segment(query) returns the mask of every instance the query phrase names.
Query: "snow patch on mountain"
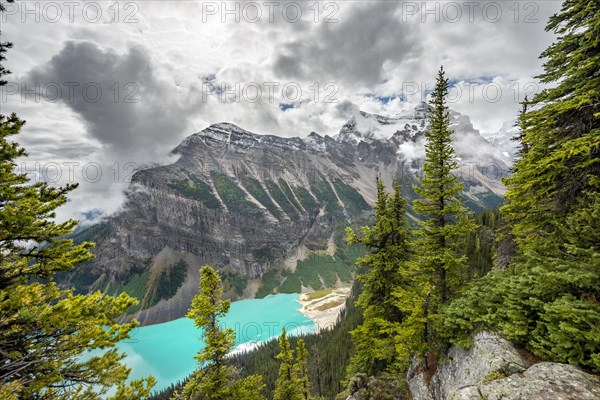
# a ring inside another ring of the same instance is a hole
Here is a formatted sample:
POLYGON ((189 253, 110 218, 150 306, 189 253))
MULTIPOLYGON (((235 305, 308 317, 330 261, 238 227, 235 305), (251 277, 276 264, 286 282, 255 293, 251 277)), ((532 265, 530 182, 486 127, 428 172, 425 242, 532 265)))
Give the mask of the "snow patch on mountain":
MULTIPOLYGON (((422 102, 413 109, 403 111, 393 116, 384 116, 360 111, 345 124, 334 138, 313 132, 304 138, 295 137, 287 138, 271 135, 263 135, 250 132, 230 123, 215 124, 186 139, 175 151, 181 150, 193 145, 195 140, 199 140, 207 144, 227 147, 234 146, 238 152, 254 147, 265 148, 279 148, 289 150, 308 150, 320 153, 332 151, 340 145, 350 145, 358 151, 366 144, 375 149, 379 146, 388 146, 395 150, 398 159, 414 165, 425 157, 425 133, 429 127, 429 111, 431 107, 426 103, 422 102)), ((483 168, 491 164, 498 164, 506 169, 514 162, 517 145, 511 138, 519 131, 512 121, 506 122, 500 130, 492 134, 482 135, 473 125, 469 117, 453 110, 449 110, 450 127, 453 132, 453 142, 459 163, 477 164, 483 168)), ((360 154, 358 158, 369 156, 360 154)))
POLYGON ((503 125, 497 132, 485 135, 485 138, 505 154, 505 156, 514 159, 518 150, 519 145, 517 141, 511 140, 521 131, 516 120, 505 121, 503 125))
MULTIPOLYGON (((431 107, 426 103, 422 102, 414 108, 389 117, 361 112, 346 123, 336 137, 336 140, 357 145, 362 142, 370 144, 376 142, 385 142, 394 144, 397 150, 398 157, 410 163, 425 158, 425 141, 424 134, 429 127, 429 111, 431 107)), ((453 143, 460 161, 475 162, 483 166, 492 163, 511 165, 514 160, 515 148, 510 140, 514 133, 511 122, 506 123, 502 130, 487 138, 482 135, 473 125, 469 117, 453 110, 449 110, 450 128, 453 132, 453 143)))

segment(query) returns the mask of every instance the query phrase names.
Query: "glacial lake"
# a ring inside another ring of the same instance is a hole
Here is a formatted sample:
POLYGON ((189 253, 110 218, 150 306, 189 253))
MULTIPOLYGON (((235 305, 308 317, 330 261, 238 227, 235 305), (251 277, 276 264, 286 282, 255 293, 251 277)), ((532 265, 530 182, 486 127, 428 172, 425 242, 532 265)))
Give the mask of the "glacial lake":
MULTIPOLYGON (((131 332, 131 338, 118 344, 119 351, 128 354, 124 361, 131 370, 130 379, 138 379, 152 374, 157 382, 152 390, 157 391, 184 379, 198 366, 194 357, 202 346, 199 330, 195 328, 192 320, 183 318, 165 323, 140 327, 131 332)), ((299 294, 278 294, 268 296, 262 299, 250 299, 233 302, 227 316, 221 321, 223 327, 235 329, 236 337, 236 345, 234 352, 245 351, 260 343, 280 335, 284 326, 290 335, 297 335, 303 333, 310 333, 316 330, 314 322, 299 312, 299 294)))

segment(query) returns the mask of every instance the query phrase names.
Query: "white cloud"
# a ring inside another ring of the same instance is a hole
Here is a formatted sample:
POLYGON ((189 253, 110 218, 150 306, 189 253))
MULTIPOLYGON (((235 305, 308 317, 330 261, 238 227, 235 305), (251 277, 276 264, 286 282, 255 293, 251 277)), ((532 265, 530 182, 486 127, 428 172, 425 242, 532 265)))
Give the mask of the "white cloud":
MULTIPOLYGON (((135 79, 147 97, 138 105, 105 102, 74 104, 22 101, 17 94, 2 102, 2 112, 15 111, 28 122, 21 139, 30 150, 32 162, 97 162, 106 167, 131 161, 139 165, 169 160, 169 151, 187 135, 218 122, 232 122, 254 132, 303 137, 312 130, 333 136, 357 109, 391 116, 407 107, 398 97, 383 103, 374 96, 387 97, 400 94, 404 88, 431 87, 440 64, 444 64, 449 77, 464 89, 466 83, 481 79, 499 86, 504 93, 498 102, 489 102, 477 91, 472 101, 464 95, 451 107, 470 116, 475 128, 487 133, 498 129, 505 120, 513 119, 518 109, 511 86, 528 82, 542 70, 539 54, 555 37, 543 30, 549 15, 559 10, 559 2, 518 3, 518 16, 513 2, 502 3, 502 19, 490 23, 495 11, 483 2, 476 4, 471 22, 467 8, 460 2, 462 18, 455 23, 443 19, 452 15, 452 2, 427 2, 429 9, 439 4, 441 21, 421 10, 412 15, 414 5, 421 6, 425 2, 320 2, 317 15, 311 2, 282 2, 274 11, 275 19, 269 22, 269 10, 261 2, 261 22, 248 23, 253 14, 248 8, 237 23, 233 14, 225 14, 220 1, 214 14, 208 8, 210 2, 97 2, 102 8, 102 18, 95 24, 82 16, 83 2, 76 7, 72 23, 64 6, 62 19, 53 24, 41 15, 38 23, 33 15, 23 15, 22 9, 44 3, 21 1, 16 14, 6 16, 2 24, 3 39, 14 41, 15 48, 8 53, 8 67, 15 72, 11 80, 63 81, 72 78, 82 82, 115 79, 122 85, 135 79), (279 83, 280 87, 297 84, 302 90, 302 101, 283 111, 279 105, 290 100, 278 89, 271 100, 264 92, 259 101, 222 101, 215 94, 202 99, 202 79, 213 76, 216 83, 234 85, 279 83), (304 19, 293 24, 290 17, 296 8, 299 4, 304 19), (326 16, 339 20, 335 23, 325 23, 326 16), (114 22, 115 10, 119 10, 119 22, 114 22), (286 6, 288 18, 281 17, 286 6), (324 102, 328 94, 334 102, 324 102)), ((72 197, 65 214, 71 215, 97 208, 109 212, 119 207, 125 182, 84 183, 72 197)), ((410 95, 410 102, 421 101, 421 94, 410 95)))

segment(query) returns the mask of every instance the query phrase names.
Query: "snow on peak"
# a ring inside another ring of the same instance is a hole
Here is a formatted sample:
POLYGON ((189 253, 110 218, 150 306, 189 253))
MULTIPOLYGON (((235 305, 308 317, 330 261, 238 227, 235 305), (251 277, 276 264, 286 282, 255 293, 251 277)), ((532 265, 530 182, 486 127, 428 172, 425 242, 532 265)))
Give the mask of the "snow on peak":
POLYGON ((518 149, 518 143, 512 139, 519 133, 520 129, 517 123, 517 120, 511 120, 503 123, 502 127, 498 131, 485 135, 485 138, 491 142, 495 146, 502 151, 503 155, 511 159, 515 157, 518 149))
MULTIPOLYGON (((352 117, 342 128, 337 138, 338 141, 350 142, 356 144, 361 141, 370 142, 377 140, 381 141, 390 140, 399 144, 408 140, 413 141, 427 130, 429 113, 431 106, 424 102, 421 102, 413 109, 406 110, 394 116, 390 117, 367 113, 362 111, 358 114, 352 117)), ((473 133, 479 135, 479 131, 474 128, 469 117, 450 109, 451 129, 458 133, 473 133)))

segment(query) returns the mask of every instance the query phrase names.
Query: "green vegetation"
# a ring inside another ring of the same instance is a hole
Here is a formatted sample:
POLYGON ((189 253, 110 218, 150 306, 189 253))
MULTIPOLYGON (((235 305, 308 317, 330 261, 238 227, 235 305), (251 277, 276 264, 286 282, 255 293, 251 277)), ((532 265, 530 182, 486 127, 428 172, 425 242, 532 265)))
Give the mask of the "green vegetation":
POLYGON ((363 211, 370 210, 371 208, 369 204, 367 203, 359 192, 351 186, 346 184, 342 181, 338 179, 334 179, 333 182, 334 188, 340 199, 344 204, 345 208, 351 210, 356 213, 363 211))
POLYGON ((114 284, 105 289, 106 292, 114 295, 118 295, 124 293, 136 299, 139 303, 129 308, 128 312, 134 312, 144 307, 141 304, 146 294, 148 283, 148 270, 140 273, 136 273, 131 276, 124 285, 114 284))
POLYGON ((215 188, 221 199, 229 211, 234 213, 236 212, 247 217, 258 219, 263 219, 263 214, 260 208, 255 204, 248 200, 246 194, 235 182, 232 178, 219 172, 211 171, 211 174, 215 188))
POLYGON ((363 227, 360 238, 351 228, 347 229, 347 243, 360 243, 368 249, 369 253, 356 261, 360 269, 356 279, 361 283, 362 291, 356 303, 363 311, 364 319, 363 323, 351 332, 356 351, 348 371, 349 376, 359 373, 374 375, 395 370, 399 358, 396 347, 396 335, 403 316, 399 311, 397 304, 397 296, 406 284, 406 277, 403 272, 411 254, 409 245, 410 235, 406 220, 405 200, 400 194, 400 186, 395 184, 393 196, 386 193, 383 182, 377 178, 377 202, 374 207, 375 223, 370 227, 363 227))
POLYGON ((311 192, 315 195, 317 199, 320 204, 320 206, 324 208, 326 212, 333 213, 341 211, 342 209, 334 192, 329 183, 325 180, 313 180, 310 182, 311 192))
MULTIPOLYGON (((451 172, 456 168, 445 99, 449 84, 441 68, 433 95, 423 180, 413 187, 414 208, 405 202, 406 182, 395 183, 393 194, 387 193, 382 182, 377 180, 377 199, 371 224, 358 229, 354 218, 347 232, 348 244, 340 243, 346 221, 336 223, 334 235, 337 245, 334 257, 317 253, 298 263, 295 272, 270 270, 265 276, 258 295, 299 290, 301 284, 318 289, 352 277, 351 265, 359 255, 357 281, 335 328, 299 338, 287 338, 285 328, 279 340, 260 345, 254 352, 229 356, 235 342, 234 332, 218 324, 230 309, 219 274, 210 266, 201 267, 200 293, 194 298, 188 316, 202 332, 204 347, 196 357, 200 368, 182 384, 157 394, 151 399, 254 400, 308 400, 318 397, 390 400, 409 398, 403 377, 410 362, 416 360, 427 378, 436 368, 428 361, 440 359, 450 343, 468 347, 473 333, 485 330, 496 331, 544 360, 567 362, 600 373, 600 229, 600 6, 596 1, 565 0, 560 13, 552 17, 546 29, 555 30, 562 36, 542 54, 547 59, 541 79, 549 87, 525 104, 520 116, 520 157, 512 176, 504 181, 508 188, 506 203, 499 211, 484 210, 477 216, 477 227, 460 200, 463 186, 451 172), (420 219, 414 239, 407 213, 417 212, 420 219), (502 265, 494 257, 505 244, 502 265), (344 378, 350 385, 343 391, 344 378)), ((43 182, 33 183, 16 171, 16 160, 27 153, 8 138, 19 133, 25 121, 0 115, 0 274, 0 397, 4 399, 105 399, 113 389, 113 400, 146 398, 154 381, 151 377, 126 383, 129 373, 114 345, 127 337, 137 322, 120 325, 115 320, 137 303, 131 296, 81 295, 58 288, 55 277, 92 258, 86 237, 103 234, 102 230, 79 235, 77 244, 69 237, 77 221, 55 222, 55 212, 76 185, 54 188, 43 182)), ((134 269, 124 285, 109 287, 110 292, 126 292, 143 297, 142 306, 173 296, 186 277, 187 264, 180 262, 150 277, 147 269, 134 269)), ((262 217, 261 210, 246 199, 245 193, 230 177, 213 172, 215 187, 228 209, 250 217, 262 217)), ((310 191, 268 181, 267 190, 291 219, 301 210, 292 193, 308 212, 316 211, 310 191)), ((330 184, 325 179, 311 182, 311 190, 330 215, 342 210, 330 184)), ((347 210, 366 210, 356 193, 334 180, 333 184, 347 210)), ((202 183, 171 182, 177 190, 212 204, 202 183)), ((233 274, 227 276, 232 291, 243 292, 245 281, 233 274)), ((261 198, 267 194, 248 180, 242 184, 261 198)), ((485 376, 484 383, 505 377, 502 370, 485 376)), ((0 41, 0 62, 9 45, 0 41)), ((74 281, 86 283, 89 277, 81 274, 74 281)), ((325 289, 313 294, 314 299, 327 294, 325 289)), ((320 306, 324 309, 340 303, 332 301, 320 306)), ((0 65, 0 77, 8 72, 0 65)))
POLYGON ((300 283, 315 289, 320 289, 324 287, 331 287, 335 285, 338 277, 343 282, 349 282, 351 279, 351 275, 346 265, 333 257, 326 255, 311 254, 304 260, 298 261, 296 269, 294 272, 288 275, 286 281, 280 286, 280 292, 285 293, 299 293, 300 283))
POLYGON ((228 313, 230 306, 230 302, 222 299, 223 289, 219 275, 212 267, 206 265, 201 268, 200 273, 201 277, 199 294, 194 297, 187 317, 194 320, 195 326, 202 330, 202 340, 205 344, 203 349, 195 356, 200 365, 187 382, 180 393, 176 392, 173 399, 190 400, 224 400, 228 399, 245 400, 262 400, 265 398, 260 393, 264 386, 262 379, 259 375, 253 375, 240 379, 235 379, 236 371, 235 367, 227 364, 228 353, 233 349, 235 342, 235 332, 231 329, 221 329, 218 321, 228 313))
POLYGON ((240 297, 243 295, 244 291, 247 286, 247 281, 248 280, 236 273, 226 271, 222 273, 224 287, 228 294, 233 295, 240 297))
POLYGON ((246 176, 242 178, 242 183, 246 190, 268 210, 275 218, 279 219, 283 218, 281 212, 273 202, 265 190, 262 185, 258 180, 246 176))
MULTIPOLYGON (((352 274, 356 269, 356 263, 358 259, 366 254, 367 250, 365 246, 360 243, 348 243, 346 239, 347 237, 347 228, 355 229, 359 229, 371 220, 368 218, 359 218, 355 216, 348 221, 350 222, 340 221, 335 224, 334 239, 336 247, 334 255, 335 259, 344 263, 348 268, 348 274, 352 274)), ((344 280, 342 276, 339 277, 344 280)))
POLYGON ((477 228, 466 236, 465 252, 469 269, 469 276, 472 278, 480 277, 492 270, 498 249, 497 243, 498 237, 496 232, 500 226, 500 212, 496 209, 483 211, 475 217, 477 228))
MULTIPOLYGON (((294 273, 289 274, 285 273, 284 280, 283 281, 277 290, 278 293, 296 293, 300 292, 303 282, 300 278, 298 274, 294 273)), ((318 288, 322 287, 319 277, 317 273, 311 274, 310 278, 316 278, 311 281, 307 281, 304 286, 308 286, 313 287, 312 285, 314 285, 318 288)))
POLYGON ((477 201, 473 200, 472 198, 465 195, 457 196, 469 210, 476 212, 481 212, 492 209, 500 207, 503 203, 503 198, 499 196, 492 192, 485 192, 476 194, 477 201))
POLYGON ((423 166, 425 174, 421 180, 422 187, 415 186, 415 191, 420 197, 413 201, 413 209, 422 216, 414 245, 414 256, 401 272, 406 281, 396 293, 398 309, 405 315, 398 330, 397 347, 399 359, 406 368, 412 356, 419 355, 426 371, 429 367, 428 361, 431 354, 438 355, 445 349, 445 343, 440 337, 443 333, 438 326, 440 308, 457 294, 468 277, 467 260, 464 247, 465 237, 476 228, 461 201, 456 198, 464 186, 452 172, 457 166, 451 136, 449 112, 445 101, 448 91, 448 81, 442 67, 439 72, 431 102, 433 108, 430 113, 430 129, 425 133, 426 141, 426 154, 423 166))
MULTIPOLYGON (((442 355, 449 344, 468 345, 473 333, 484 330, 494 331, 523 346, 543 360, 566 362, 598 372, 600 368, 600 308, 598 301, 600 290, 599 248, 600 236, 600 83, 598 79, 600 64, 600 6, 592 0, 565 0, 560 13, 552 17, 546 29, 555 30, 562 36, 542 54, 547 59, 540 79, 550 87, 525 104, 520 116, 520 160, 515 164, 513 176, 505 180, 508 190, 505 205, 499 210, 481 210, 474 223, 460 200, 465 198, 462 185, 452 173, 455 166, 445 98, 449 83, 440 69, 432 102, 431 128, 427 135, 425 174, 420 185, 415 185, 411 194, 405 184, 390 197, 379 184, 374 224, 357 234, 350 230, 348 240, 362 242, 370 252, 361 259, 358 279, 364 290, 356 302, 365 311, 362 324, 353 303, 347 303, 346 316, 334 330, 304 337, 305 342, 316 346, 309 359, 309 374, 317 392, 329 398, 340 392, 340 368, 356 352, 349 367, 349 387, 339 398, 352 394, 356 399, 370 398, 387 399, 408 398, 405 383, 390 378, 389 372, 405 370, 409 362, 417 357, 426 376, 430 376, 436 366, 428 363, 442 355), (401 194, 415 200, 412 210, 420 216, 416 239, 412 239, 405 217, 405 205, 401 194), (348 352, 349 331, 353 332, 355 348, 348 352), (343 350, 331 359, 324 353, 330 349, 343 350), (345 362, 335 364, 339 357, 345 362)), ((263 370, 268 396, 275 387, 277 364, 270 361, 277 353, 276 343, 270 342, 251 354, 236 356, 232 361, 249 373, 263 370)), ((299 270, 296 274, 270 276, 273 291, 282 277, 289 286, 316 279, 299 270)), ((334 204, 325 182, 311 183, 311 190, 323 206, 334 204)), ((503 371, 487 375, 484 382, 504 378, 503 371)), ((496 198, 490 197, 488 205, 497 205, 496 198)))
POLYGON ((317 290, 313 292, 305 294, 305 298, 310 301, 325 297, 333 292, 333 289, 320 289, 322 290, 317 290))
POLYGON ((299 379, 294 367, 294 354, 286 335, 286 329, 284 327, 279 340, 280 353, 275 357, 280 361, 279 376, 275 384, 273 400, 302 400, 304 399, 299 379))
POLYGON ((170 267, 162 270, 155 279, 149 283, 147 291, 142 303, 142 308, 147 308, 155 304, 164 299, 169 299, 175 295, 177 291, 183 284, 187 276, 188 264, 183 260, 181 260, 170 267))
POLYGON ((352 279, 352 272, 354 269, 354 263, 357 257, 363 254, 363 250, 357 246, 348 246, 351 254, 345 254, 344 258, 341 256, 346 249, 337 251, 333 257, 325 254, 312 253, 303 260, 297 261, 297 266, 294 272, 284 270, 280 271, 272 270, 267 272, 263 277, 261 287, 257 293, 256 297, 260 298, 273 293, 299 293, 302 285, 310 287, 315 290, 333 287, 338 281, 338 277, 341 282, 349 283, 352 279))
POLYGON ((74 244, 80 244, 84 242, 96 242, 101 240, 105 238, 109 235, 110 231, 110 227, 109 223, 105 222, 101 222, 84 228, 75 227, 74 233, 67 238, 72 239, 74 244))
POLYGON ((349 380, 348 390, 345 391, 336 396, 336 400, 345 400, 351 393, 353 399, 358 400, 413 400, 409 392, 406 382, 402 377, 395 374, 382 374, 375 377, 371 377, 364 373, 358 373, 349 380))
POLYGON ((278 182, 280 187, 283 191, 287 197, 288 199, 298 211, 302 212, 304 210, 303 209, 298 202, 295 197, 294 194, 289 186, 285 180, 279 178, 278 182))
POLYGON ((148 271, 143 272, 138 274, 134 274, 128 281, 126 285, 115 291, 115 294, 125 293, 132 297, 136 298, 140 301, 142 300, 147 289, 148 271))
POLYGON ((296 363, 294 366, 298 379, 298 383, 300 388, 301 395, 301 399, 308 400, 310 396, 310 385, 308 373, 308 351, 305 344, 303 339, 299 339, 296 348, 296 363))
POLYGON ((272 294, 276 292, 276 288, 280 285, 280 271, 279 271, 273 269, 266 272, 263 276, 261 285, 256 294, 256 298, 262 298, 268 295, 272 294))
POLYGON ((505 269, 494 271, 473 283, 463 296, 452 302, 446 311, 443 322, 452 342, 462 345, 469 345, 469 333, 485 329, 497 330, 511 340, 524 346, 542 359, 569 363, 600 371, 600 307, 598 301, 600 290, 600 270, 598 260, 600 237, 600 105, 599 85, 600 49, 597 38, 600 33, 600 8, 596 1, 568 0, 563 3, 561 11, 550 19, 547 30, 555 30, 561 37, 541 55, 547 59, 539 79, 550 86, 526 103, 519 120, 522 132, 517 138, 520 142, 520 160, 515 164, 512 176, 504 181, 507 186, 506 203, 501 209, 517 251, 505 269))
POLYGON ((279 205, 292 220, 299 220, 299 215, 297 210, 294 206, 288 199, 284 193, 278 185, 274 182, 270 180, 266 180, 265 182, 267 189, 271 195, 279 205))
POLYGON ((352 278, 351 269, 352 267, 333 257, 326 255, 312 254, 305 259, 297 262, 297 266, 294 272, 283 270, 279 271, 275 270, 268 271, 263 277, 261 286, 255 297, 259 298, 274 293, 299 293, 302 285, 317 289, 333 287, 339 279, 343 282, 349 283, 352 278))
POLYGON ((187 276, 188 265, 183 259, 173 265, 164 269, 155 276, 150 277, 150 266, 151 260, 147 260, 145 266, 141 266, 133 269, 134 272, 127 278, 124 277, 120 280, 126 282, 122 284, 111 282, 103 291, 116 295, 124 293, 138 300, 137 304, 128 310, 129 313, 148 308, 156 304, 161 300, 165 300, 169 299, 175 295, 177 291, 183 284, 187 276))
POLYGON ((319 205, 315 199, 308 190, 300 186, 295 186, 293 190, 305 210, 310 213, 313 213, 319 210, 319 205))
POLYGON ((180 193, 189 198, 200 201, 209 209, 220 209, 222 208, 221 204, 214 194, 211 187, 206 183, 194 176, 190 176, 189 180, 184 179, 180 180, 176 180, 168 183, 168 186, 179 191, 180 193))
POLYGON ((313 251, 304 260, 298 261, 294 272, 283 270, 269 270, 262 278, 262 283, 256 295, 258 299, 274 293, 299 293, 302 285, 309 286, 315 290, 334 287, 338 280, 347 284, 352 281, 356 260, 365 253, 365 247, 359 244, 348 244, 345 240, 345 228, 350 225, 357 226, 366 219, 353 218, 349 221, 338 221, 335 226, 334 239, 336 246, 334 255, 330 256, 321 251, 313 251))
POLYGON ((505 373, 497 371, 487 374, 483 379, 482 382, 486 382, 485 383, 494 381, 495 380, 506 378, 507 376, 505 373))
MULTIPOLYGON (((94 244, 84 241, 76 245, 69 237, 79 221, 72 220, 56 223, 56 209, 67 202, 67 197, 78 185, 70 183, 63 187, 51 187, 45 182, 31 182, 25 173, 17 171, 17 160, 27 156, 26 151, 10 139, 19 134, 25 123, 13 113, 9 116, 0 115, 0 392, 0 398, 8 400, 45 398, 43 399, 138 399, 147 397, 155 380, 150 377, 126 383, 130 370, 121 363, 124 357, 115 348, 116 343, 129 337, 130 332, 139 324, 135 321, 120 325, 116 320, 137 301, 123 293, 116 298, 98 292, 87 295, 75 295, 72 289, 62 290, 53 280, 57 273, 69 271, 93 257, 90 251, 94 244), (90 352, 96 355, 86 357, 90 352)), ((0 40, 0 62, 5 62, 5 53, 11 45, 0 40)), ((9 72, 0 64, 0 89, 7 83, 1 78, 9 72)), ((0 3, 0 13, 5 12, 4 3, 0 3)))

